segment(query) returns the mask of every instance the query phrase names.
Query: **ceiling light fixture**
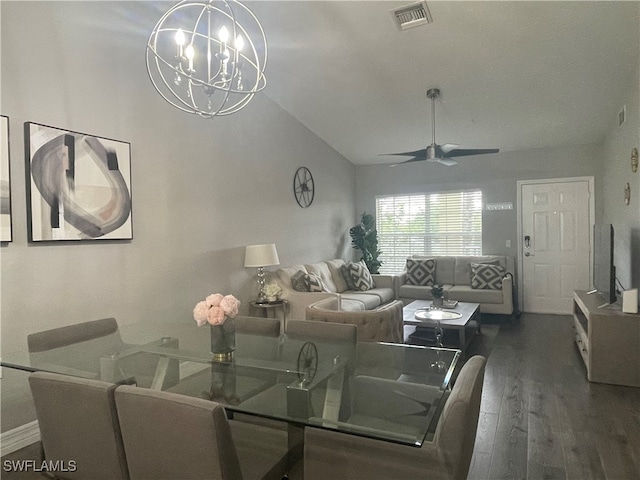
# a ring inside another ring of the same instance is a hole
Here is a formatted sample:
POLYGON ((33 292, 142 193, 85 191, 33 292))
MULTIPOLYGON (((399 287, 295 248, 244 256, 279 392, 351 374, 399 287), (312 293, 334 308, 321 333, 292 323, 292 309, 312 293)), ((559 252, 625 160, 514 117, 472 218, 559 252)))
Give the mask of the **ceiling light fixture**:
POLYGON ((267 46, 264 31, 257 18, 246 6, 235 0, 217 0, 199 1, 185 0, 174 6, 162 16, 154 28, 149 38, 146 51, 146 63, 149 76, 155 88, 165 100, 180 110, 207 118, 232 114, 246 106, 256 93, 264 89, 266 82, 264 74, 267 58, 267 46))

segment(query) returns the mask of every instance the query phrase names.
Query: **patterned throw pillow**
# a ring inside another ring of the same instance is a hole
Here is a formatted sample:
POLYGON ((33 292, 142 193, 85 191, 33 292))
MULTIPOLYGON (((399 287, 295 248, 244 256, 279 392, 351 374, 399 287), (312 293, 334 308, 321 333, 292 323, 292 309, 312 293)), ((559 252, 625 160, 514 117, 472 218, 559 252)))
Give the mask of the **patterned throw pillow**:
POLYGON ((294 290, 299 291, 306 292, 310 291, 308 280, 306 278, 306 273, 300 270, 294 274, 291 278, 291 282, 294 290))
POLYGON ((308 283, 310 292, 322 292, 326 291, 322 280, 319 275, 313 274, 308 274, 304 276, 308 283))
POLYGON ((342 265, 340 268, 341 273, 347 285, 347 289, 350 290, 356 290, 356 288, 350 274, 349 267, 352 263, 353 262, 349 262, 349 263, 342 265))
POLYGON ((411 285, 428 286, 435 284, 435 275, 436 259, 418 259, 408 258, 406 262, 407 278, 407 284, 411 285))
POLYGON ((369 290, 375 287, 374 281, 365 263, 363 262, 349 264, 349 272, 352 280, 354 284, 354 290, 364 291, 369 290))
POLYGON ((498 290, 502 288, 502 280, 505 274, 505 270, 502 266, 498 265, 485 264, 471 263, 471 289, 491 289, 498 290))

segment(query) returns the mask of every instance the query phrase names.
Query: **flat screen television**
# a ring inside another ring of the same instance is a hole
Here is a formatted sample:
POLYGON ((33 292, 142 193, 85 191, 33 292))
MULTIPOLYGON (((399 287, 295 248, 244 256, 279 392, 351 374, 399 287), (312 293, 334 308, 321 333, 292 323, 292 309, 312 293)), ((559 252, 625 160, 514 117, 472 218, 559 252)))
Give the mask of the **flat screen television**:
POLYGON ((593 280, 594 288, 601 297, 608 303, 614 303, 616 299, 614 253, 614 229, 612 224, 594 224, 594 257, 593 280))

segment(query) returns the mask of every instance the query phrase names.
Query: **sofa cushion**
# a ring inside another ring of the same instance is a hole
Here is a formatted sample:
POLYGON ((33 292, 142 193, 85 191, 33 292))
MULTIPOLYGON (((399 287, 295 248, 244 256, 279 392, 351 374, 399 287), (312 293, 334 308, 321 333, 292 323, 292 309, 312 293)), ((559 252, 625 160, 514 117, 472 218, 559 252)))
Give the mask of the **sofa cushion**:
POLYGON ((326 292, 336 293, 337 289, 328 266, 326 262, 318 262, 310 265, 306 265, 307 272, 315 274, 321 278, 326 292))
POLYGON ((463 302, 469 302, 483 304, 502 304, 504 300, 503 291, 501 290, 477 289, 473 289, 468 285, 457 285, 450 288, 448 292, 448 298, 451 300, 457 300, 463 302))
MULTIPOLYGON (((432 300, 431 287, 429 286, 417 286, 404 284, 399 286, 399 297, 420 300, 432 300)), ((445 292, 448 292, 452 285, 443 285, 445 292)))
POLYGON ((435 278, 436 260, 432 258, 424 259, 408 258, 406 261, 407 283, 411 285, 427 286, 435 284, 435 278))
POLYGON ((326 262, 332 277, 334 283, 336 288, 336 292, 340 293, 348 289, 348 285, 342 273, 342 269, 345 265, 344 260, 340 259, 334 259, 326 262))
POLYGON ((305 280, 309 283, 309 292, 327 292, 326 287, 323 281, 320 276, 313 273, 308 273, 310 274, 305 275, 305 280))
POLYGON ((357 263, 353 263, 349 265, 349 272, 354 284, 356 290, 365 291, 373 288, 375 284, 367 267, 362 261, 357 263))
POLYGON ((375 287, 366 291, 360 292, 360 295, 370 295, 375 296, 380 300, 378 300, 380 305, 390 302, 395 299, 395 294, 394 290, 390 288, 385 288, 375 287))
POLYGON ((304 265, 294 265, 294 266, 282 268, 276 270, 276 274, 278 278, 286 288, 293 289, 291 281, 291 277, 299 271, 303 271, 304 273, 308 273, 304 265))
POLYGON ((355 301, 360 302, 363 306, 363 310, 374 310, 380 306, 380 298, 376 295, 368 295, 363 292, 347 291, 343 293, 342 292, 341 297, 343 302, 348 301, 355 301))
POLYGON ((291 276, 291 283, 294 290, 298 291, 309 292, 310 290, 309 282, 307 278, 308 274, 301 270, 300 270, 291 276))
POLYGON ((505 270, 502 266, 498 265, 479 263, 471 263, 471 287, 474 289, 485 289, 500 290, 502 287, 502 279, 505 273, 505 270))

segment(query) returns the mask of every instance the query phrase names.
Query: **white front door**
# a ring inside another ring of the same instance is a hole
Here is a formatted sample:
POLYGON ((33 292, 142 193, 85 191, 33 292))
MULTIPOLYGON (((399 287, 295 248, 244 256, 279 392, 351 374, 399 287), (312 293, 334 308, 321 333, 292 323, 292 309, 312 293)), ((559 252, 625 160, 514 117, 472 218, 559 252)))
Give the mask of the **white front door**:
POLYGON ((530 182, 519 182, 521 199, 520 213, 521 217, 520 261, 522 276, 522 310, 526 312, 564 314, 572 314, 572 298, 574 290, 588 290, 590 286, 590 255, 592 239, 591 227, 592 201, 590 196, 591 182, 587 179, 570 180, 545 183, 530 182))

